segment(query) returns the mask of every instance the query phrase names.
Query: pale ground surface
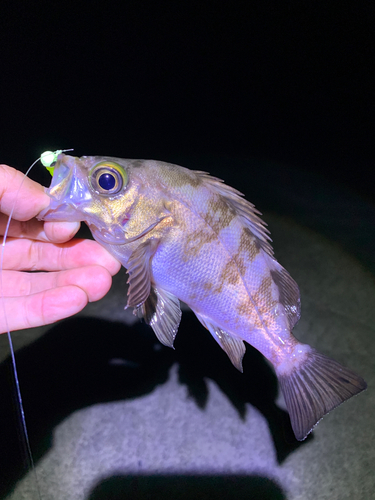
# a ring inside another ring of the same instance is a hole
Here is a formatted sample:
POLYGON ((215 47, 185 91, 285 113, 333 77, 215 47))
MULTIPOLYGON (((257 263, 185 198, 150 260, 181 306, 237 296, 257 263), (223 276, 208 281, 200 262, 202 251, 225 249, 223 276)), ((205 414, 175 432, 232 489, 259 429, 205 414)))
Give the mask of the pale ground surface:
MULTIPOLYGON (((248 198, 262 210, 272 232, 276 256, 299 283, 302 299, 302 317, 294 332, 297 337, 358 372, 367 380, 369 389, 334 411, 321 422, 311 437, 299 445, 292 439, 273 372, 258 353, 249 348, 245 357, 244 374, 237 373, 215 342, 190 312, 185 311, 174 351, 160 345, 147 326, 135 322, 130 312, 123 310, 126 299, 124 270, 119 274, 109 295, 99 303, 89 305, 80 316, 49 328, 13 333, 14 344, 25 347, 18 354, 21 387, 42 500, 84 500, 165 498, 184 499, 219 498, 277 500, 349 499, 370 500, 375 497, 375 425, 374 421, 375 293, 373 251, 375 210, 373 205, 322 181, 284 172, 273 166, 263 165, 255 192, 249 180, 244 187, 239 171, 231 177, 223 169, 201 164, 195 168, 210 171, 245 191, 248 198)), ((16 424, 10 394, 11 384, 4 361, 0 366, 1 389, 0 432, 1 447, 0 472, 3 498, 16 500, 37 498, 34 475, 22 473, 22 452, 14 436, 16 424)), ((0 345, 3 360, 7 354, 4 336, 0 345)))

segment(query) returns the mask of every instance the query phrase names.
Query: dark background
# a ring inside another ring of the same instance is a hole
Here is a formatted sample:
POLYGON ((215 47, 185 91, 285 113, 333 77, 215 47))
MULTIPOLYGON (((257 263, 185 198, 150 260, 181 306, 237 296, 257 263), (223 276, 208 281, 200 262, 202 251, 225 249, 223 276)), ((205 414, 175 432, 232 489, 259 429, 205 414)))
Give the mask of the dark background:
MULTIPOLYGON (((75 148, 75 155, 101 155, 161 159, 194 168, 194 159, 222 156, 273 162, 303 171, 320 173, 336 184, 344 183, 365 196, 373 196, 372 170, 374 153, 374 48, 375 6, 374 1, 362 2, 240 1, 223 3, 213 1, 161 3, 137 0, 133 2, 53 2, 26 2, 2 1, 0 9, 0 107, 0 161, 24 170, 46 149, 75 148)), ((245 172, 255 183, 257 173, 253 163, 245 172)))

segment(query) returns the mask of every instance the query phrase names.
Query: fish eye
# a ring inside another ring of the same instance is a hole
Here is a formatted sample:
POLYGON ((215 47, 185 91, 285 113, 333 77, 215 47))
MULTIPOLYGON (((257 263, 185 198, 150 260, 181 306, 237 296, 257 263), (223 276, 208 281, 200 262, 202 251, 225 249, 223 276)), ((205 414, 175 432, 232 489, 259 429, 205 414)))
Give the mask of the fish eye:
POLYGON ((98 183, 100 187, 104 190, 109 191, 113 189, 116 185, 116 178, 113 174, 108 172, 103 172, 105 173, 100 173, 97 178, 98 183))
POLYGON ((93 188, 98 194, 107 195, 113 195, 119 193, 127 183, 127 175, 125 170, 118 164, 111 162, 101 162, 92 169, 89 174, 90 183, 93 188))

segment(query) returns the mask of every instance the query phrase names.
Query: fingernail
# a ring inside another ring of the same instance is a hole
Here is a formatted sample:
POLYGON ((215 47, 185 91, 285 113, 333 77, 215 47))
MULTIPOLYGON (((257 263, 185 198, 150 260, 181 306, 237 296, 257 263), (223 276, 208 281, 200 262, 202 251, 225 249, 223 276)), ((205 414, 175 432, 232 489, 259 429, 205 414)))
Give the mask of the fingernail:
POLYGON ((60 230, 66 232, 67 235, 73 235, 79 230, 80 226, 80 222, 61 222, 60 224, 59 222, 60 230))

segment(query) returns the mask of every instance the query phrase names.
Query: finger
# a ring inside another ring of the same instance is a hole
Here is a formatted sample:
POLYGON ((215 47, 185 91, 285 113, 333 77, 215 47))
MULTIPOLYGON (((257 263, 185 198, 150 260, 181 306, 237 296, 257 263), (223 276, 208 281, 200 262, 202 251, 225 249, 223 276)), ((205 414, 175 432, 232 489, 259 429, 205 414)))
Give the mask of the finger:
POLYGON ((82 310, 88 302, 88 298, 84 290, 76 286, 71 285, 43 291, 33 295, 4 299, 4 306, 0 308, 0 333, 6 332, 8 327, 11 331, 40 326, 50 324, 73 315, 82 310), (7 322, 4 316, 4 308, 6 316, 7 322))
MULTIPOLYGON (((7 236, 12 237, 27 238, 42 241, 50 241, 56 243, 62 243, 67 241, 74 237, 80 227, 80 222, 44 222, 33 218, 28 221, 18 221, 14 219, 11 219, 7 236)), ((6 227, 8 223, 9 216, 0 213, 0 234, 4 235, 6 227)))
MULTIPOLYGON (((43 240, 47 240, 44 230, 44 223, 34 218, 28 221, 18 221, 14 219, 11 220, 8 231, 8 237, 17 237, 34 239, 43 240)), ((4 214, 0 214, 0 234, 4 235, 7 224, 8 224, 9 216, 4 214)))
POLYGON ((80 228, 80 222, 44 222, 44 232, 47 240, 56 243, 63 243, 68 241, 73 238, 80 228))
POLYGON ((87 266, 93 264, 98 264, 107 269, 112 276, 119 271, 121 264, 96 242, 91 240, 74 239, 64 244, 57 244, 45 242, 40 242, 27 239, 17 239, 9 238, 5 245, 3 259, 3 269, 12 270, 34 270, 57 271, 87 266))
POLYGON ((9 215, 16 201, 13 214, 14 218, 21 221, 28 220, 36 216, 38 213, 49 205, 50 199, 41 185, 24 176, 23 173, 11 167, 4 165, 0 165, 0 212, 9 215))
POLYGON ((3 298, 31 295, 50 289, 62 287, 70 285, 76 285, 85 291, 89 302, 100 300, 110 289, 112 281, 110 273, 100 265, 95 265, 58 272, 33 273, 14 271, 3 271, 3 275, 2 279, 3 285, 3 298))

